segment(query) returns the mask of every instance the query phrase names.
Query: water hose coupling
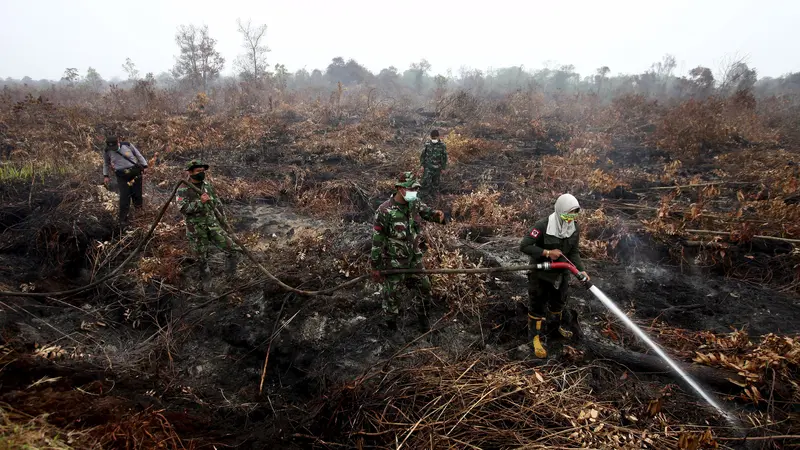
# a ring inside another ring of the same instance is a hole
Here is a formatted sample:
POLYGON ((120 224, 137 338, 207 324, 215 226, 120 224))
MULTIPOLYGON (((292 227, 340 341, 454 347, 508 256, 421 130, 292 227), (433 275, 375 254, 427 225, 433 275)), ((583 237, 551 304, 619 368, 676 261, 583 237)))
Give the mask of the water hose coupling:
POLYGON ((589 287, 590 283, 587 278, 585 274, 581 273, 574 265, 566 262, 553 262, 548 261, 536 264, 537 270, 552 270, 565 269, 575 275, 577 279, 585 284, 589 287))

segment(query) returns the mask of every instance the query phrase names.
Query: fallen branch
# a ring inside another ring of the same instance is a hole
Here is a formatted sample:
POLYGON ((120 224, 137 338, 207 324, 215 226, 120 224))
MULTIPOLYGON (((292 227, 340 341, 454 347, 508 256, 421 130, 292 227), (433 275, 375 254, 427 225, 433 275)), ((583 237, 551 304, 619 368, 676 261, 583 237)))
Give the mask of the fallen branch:
POLYGON ((755 182, 740 182, 721 181, 717 182, 713 182, 693 184, 673 186, 663 186, 647 188, 635 189, 631 191, 636 192, 655 190, 666 190, 687 188, 702 187, 712 186, 719 185, 745 185, 760 184, 755 182))
MULTIPOLYGON (((790 243, 795 244, 800 244, 800 239, 781 238, 779 237, 759 235, 752 236, 753 239, 759 239, 790 243)), ((693 230, 689 229, 684 232, 695 234, 706 234, 711 235, 730 236, 734 233, 728 232, 709 230, 693 230)))
POLYGON ((681 244, 685 247, 695 247, 708 248, 725 249, 729 247, 728 244, 721 242, 715 242, 693 241, 686 241, 681 244))
POLYGON ((265 359, 262 370, 259 387, 259 395, 261 395, 268 365, 269 358, 272 344, 274 340, 277 335, 277 329, 281 319, 283 311, 287 301, 292 294, 291 293, 286 295, 276 318, 273 328, 270 340, 267 349, 265 359))
MULTIPOLYGON (((634 351, 612 344, 603 342, 598 339, 589 338, 585 340, 588 348, 596 355, 619 363, 631 369, 649 372, 657 372, 672 373, 673 369, 659 357, 634 351)), ((745 383, 746 380, 733 371, 694 364, 683 364, 679 363, 684 371, 697 381, 725 390, 730 391, 741 388, 736 383, 745 383)))
POLYGON ((800 440, 800 435, 775 435, 773 436, 760 436, 738 437, 720 437, 716 438, 717 440, 732 441, 738 441, 745 440, 749 441, 764 440, 778 440, 793 439, 800 440))

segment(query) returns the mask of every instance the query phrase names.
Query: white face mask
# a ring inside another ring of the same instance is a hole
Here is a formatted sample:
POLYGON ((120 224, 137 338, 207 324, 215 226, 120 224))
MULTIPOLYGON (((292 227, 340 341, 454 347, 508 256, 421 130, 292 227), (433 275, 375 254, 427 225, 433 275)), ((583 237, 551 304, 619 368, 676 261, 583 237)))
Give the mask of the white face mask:
POLYGON ((416 200, 417 198, 417 191, 411 191, 407 190, 404 195, 404 200, 407 202, 411 202, 416 200))

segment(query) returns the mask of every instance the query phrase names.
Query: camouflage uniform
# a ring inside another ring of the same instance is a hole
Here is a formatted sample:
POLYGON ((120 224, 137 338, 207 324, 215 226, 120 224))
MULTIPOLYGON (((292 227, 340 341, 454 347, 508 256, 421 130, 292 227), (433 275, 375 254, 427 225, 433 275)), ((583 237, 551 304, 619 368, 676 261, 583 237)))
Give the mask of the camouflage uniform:
POLYGON ((422 184, 422 188, 427 194, 434 195, 438 195, 439 188, 441 180, 441 171, 446 169, 448 158, 446 146, 441 139, 437 139, 435 143, 431 140, 426 142, 420 157, 420 163, 424 170, 422 184))
MULTIPOLYGON (((420 248, 421 220, 440 222, 436 217, 436 211, 418 200, 404 204, 398 203, 393 196, 379 207, 374 217, 374 231, 372 239, 371 262, 373 270, 423 268, 423 253, 420 248)), ((414 294, 414 302, 421 325, 425 322, 424 311, 431 298, 431 283, 428 276, 417 274, 394 274, 385 277, 382 286, 383 311, 387 314, 389 320, 393 321, 399 314, 400 304, 398 296, 398 289, 402 283, 414 294)), ((408 171, 404 176, 406 182, 398 182, 397 187, 416 188, 420 186, 408 171)))
POLYGON ((13 140, 9 139, 3 139, 0 145, 0 160, 10 160, 12 151, 16 148, 13 140))
MULTIPOLYGON (((206 180, 199 183, 193 183, 200 191, 209 195, 210 200, 205 203, 201 201, 201 194, 188 187, 181 187, 177 193, 177 200, 181 212, 185 217, 187 236, 192 250, 199 259, 203 270, 208 272, 207 262, 210 246, 213 245, 228 254, 228 265, 227 269, 229 273, 235 270, 238 254, 241 250, 222 228, 214 213, 214 207, 221 208, 221 203, 212 185, 206 180)), ((208 166, 197 160, 193 160, 187 166, 187 170, 193 167, 208 166)))

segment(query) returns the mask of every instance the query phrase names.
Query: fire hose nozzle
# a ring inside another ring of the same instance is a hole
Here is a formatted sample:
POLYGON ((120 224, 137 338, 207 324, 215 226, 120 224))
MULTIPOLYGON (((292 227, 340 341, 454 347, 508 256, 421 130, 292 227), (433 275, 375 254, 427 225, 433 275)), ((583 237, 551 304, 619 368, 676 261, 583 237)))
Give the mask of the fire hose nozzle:
POLYGON ((565 262, 550 262, 548 261, 546 262, 536 264, 537 271, 538 270, 565 269, 574 275, 578 280, 587 285, 587 287, 591 286, 587 276, 579 271, 573 264, 565 262))

